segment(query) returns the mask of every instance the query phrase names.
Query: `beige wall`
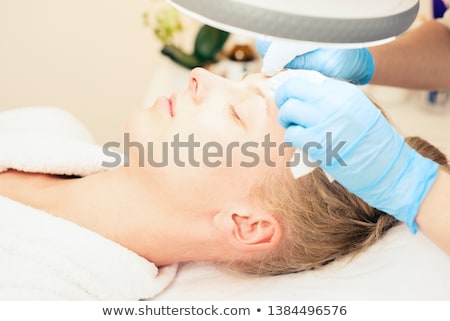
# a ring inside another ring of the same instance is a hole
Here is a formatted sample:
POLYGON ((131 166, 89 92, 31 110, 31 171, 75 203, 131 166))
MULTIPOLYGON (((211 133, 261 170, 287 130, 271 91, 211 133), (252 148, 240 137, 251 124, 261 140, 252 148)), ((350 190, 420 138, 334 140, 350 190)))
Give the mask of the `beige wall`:
POLYGON ((152 5, 150 0, 0 0, 0 110, 23 106, 38 105, 46 105, 57 106, 68 110, 84 122, 92 132, 99 143, 114 139, 119 139, 125 117, 131 109, 143 106, 153 67, 158 64, 160 44, 153 37, 149 29, 143 26, 142 13, 152 5))

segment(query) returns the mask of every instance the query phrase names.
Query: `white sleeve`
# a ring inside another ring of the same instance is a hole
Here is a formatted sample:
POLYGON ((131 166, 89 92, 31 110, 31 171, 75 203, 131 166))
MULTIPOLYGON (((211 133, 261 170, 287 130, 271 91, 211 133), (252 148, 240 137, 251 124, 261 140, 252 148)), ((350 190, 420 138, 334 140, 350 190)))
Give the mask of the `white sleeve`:
POLYGON ((437 20, 449 28, 450 31, 450 9, 448 9, 445 13, 443 17, 437 20))

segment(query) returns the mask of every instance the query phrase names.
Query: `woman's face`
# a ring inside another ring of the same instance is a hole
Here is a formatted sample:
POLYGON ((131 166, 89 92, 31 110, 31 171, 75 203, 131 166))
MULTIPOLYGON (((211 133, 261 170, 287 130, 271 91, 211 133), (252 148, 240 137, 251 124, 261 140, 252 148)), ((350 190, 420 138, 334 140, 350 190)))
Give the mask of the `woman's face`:
POLYGON ((130 141, 139 143, 145 148, 144 156, 139 148, 131 147, 129 155, 130 166, 133 170, 137 169, 141 178, 151 184, 157 184, 159 191, 170 202, 178 201, 185 202, 185 206, 196 206, 195 201, 219 204, 247 197, 252 186, 271 171, 284 165, 288 157, 283 157, 284 128, 279 125, 277 117, 278 110, 266 84, 266 77, 260 74, 251 74, 236 82, 215 75, 201 68, 195 68, 191 73, 187 91, 175 93, 169 98, 159 97, 151 108, 138 111, 128 120, 126 131, 130 136, 130 141))

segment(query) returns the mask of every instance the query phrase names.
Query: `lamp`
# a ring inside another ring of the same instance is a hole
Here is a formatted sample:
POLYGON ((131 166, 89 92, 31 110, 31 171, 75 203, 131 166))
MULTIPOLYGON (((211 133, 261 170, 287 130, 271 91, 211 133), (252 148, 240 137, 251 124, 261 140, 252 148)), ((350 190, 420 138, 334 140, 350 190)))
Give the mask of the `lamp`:
POLYGON ((357 47, 373 45, 388 41, 406 31, 414 21, 417 15, 419 7, 419 0, 275 0, 167 0, 179 10, 205 23, 225 31, 258 37, 263 37, 310 42, 315 44, 357 47))

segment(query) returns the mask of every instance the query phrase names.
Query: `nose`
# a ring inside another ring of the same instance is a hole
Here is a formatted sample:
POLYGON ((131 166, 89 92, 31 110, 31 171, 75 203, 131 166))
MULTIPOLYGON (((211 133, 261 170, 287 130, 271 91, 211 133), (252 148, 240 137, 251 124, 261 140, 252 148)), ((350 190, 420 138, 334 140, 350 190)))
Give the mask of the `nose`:
POLYGON ((206 74, 206 70, 202 68, 194 68, 190 73, 189 85, 189 89, 195 102, 199 103, 202 99, 202 96, 204 96, 204 93, 207 89, 203 87, 208 86, 206 80, 205 82, 206 74))
POLYGON ((197 67, 193 69, 190 73, 189 86, 189 90, 191 93, 193 99, 196 103, 200 103, 210 96, 212 92, 217 88, 220 83, 224 81, 222 77, 216 75, 206 70, 207 69, 197 67))

